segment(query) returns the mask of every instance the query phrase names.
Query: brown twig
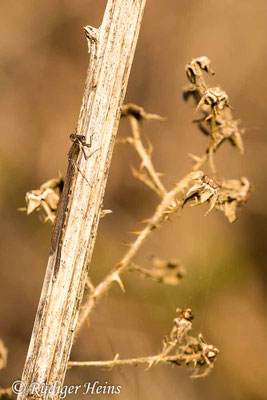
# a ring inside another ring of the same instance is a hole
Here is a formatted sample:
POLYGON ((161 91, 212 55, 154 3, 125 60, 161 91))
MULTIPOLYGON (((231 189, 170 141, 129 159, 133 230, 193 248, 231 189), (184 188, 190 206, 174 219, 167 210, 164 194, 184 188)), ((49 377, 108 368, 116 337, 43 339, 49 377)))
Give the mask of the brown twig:
POLYGON ((75 334, 77 336, 81 328, 97 302, 110 287, 114 282, 118 282, 121 288, 123 289, 123 285, 120 276, 129 266, 133 258, 137 253, 144 242, 155 229, 160 227, 161 224, 167 220, 179 209, 180 209, 183 203, 182 201, 177 201, 175 207, 173 205, 177 195, 182 193, 188 185, 191 179, 191 174, 188 174, 170 191, 163 197, 154 214, 148 221, 145 227, 138 235, 135 241, 131 245, 128 250, 120 261, 116 266, 95 289, 92 293, 89 294, 81 310, 75 334))
POLYGON ((111 369, 118 366, 124 366, 128 365, 135 366, 143 364, 147 364, 147 369, 159 364, 170 364, 178 366, 182 365, 187 366, 191 366, 194 370, 192 377, 197 377, 206 376, 213 367, 218 351, 213 345, 207 345, 202 336, 194 337, 188 334, 192 327, 192 321, 194 317, 191 309, 185 308, 178 308, 177 311, 178 315, 173 321, 173 326, 170 335, 164 338, 161 352, 157 355, 127 359, 119 359, 119 354, 116 354, 113 360, 103 361, 70 361, 68 364, 68 368, 75 367, 98 367, 111 369))
POLYGON ((156 192, 160 197, 164 197, 167 193, 167 191, 162 182, 158 174, 155 169, 151 159, 151 155, 152 147, 150 152, 145 148, 141 139, 140 130, 140 123, 133 115, 129 115, 129 118, 133 135, 133 139, 131 143, 135 148, 137 152, 141 159, 140 171, 144 168, 146 169, 148 176, 150 180, 153 184, 156 192))
MULTIPOLYGON (((186 359, 187 360, 189 359, 184 356, 180 356, 174 355, 166 356, 162 357, 158 355, 153 356, 141 357, 129 359, 119 359, 117 354, 113 360, 101 361, 70 361, 68 364, 68 368, 75 367, 91 367, 112 368, 118 366, 123 366, 128 365, 137 366, 143 364, 148 364, 149 367, 152 364, 166 363, 170 363, 178 365, 180 364, 184 364, 186 359)), ((190 356, 191 360, 196 360, 196 362, 200 360, 201 356, 198 356, 197 358, 190 356)))
POLYGON ((128 117, 129 119, 132 133, 132 137, 127 137, 119 140, 120 142, 130 144, 134 147, 141 160, 141 163, 138 171, 133 167, 131 167, 132 172, 134 177, 138 179, 144 183, 157 194, 161 198, 166 195, 167 191, 164 185, 159 177, 160 175, 155 169, 151 159, 151 156, 153 148, 150 142, 149 143, 147 139, 148 144, 148 148, 147 150, 142 140, 140 131, 142 122, 145 120, 154 120, 165 121, 166 119, 156 114, 150 114, 146 112, 143 108, 136 105, 132 103, 123 105, 122 110, 122 117, 128 117), (145 173, 142 171, 145 170, 145 173))

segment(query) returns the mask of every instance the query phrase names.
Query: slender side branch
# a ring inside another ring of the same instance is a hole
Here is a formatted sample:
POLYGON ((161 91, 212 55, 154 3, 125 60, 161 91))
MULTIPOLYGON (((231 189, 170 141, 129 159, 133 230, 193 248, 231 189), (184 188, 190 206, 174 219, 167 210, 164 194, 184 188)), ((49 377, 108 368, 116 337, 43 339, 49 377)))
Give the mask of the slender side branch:
POLYGON ((184 363, 186 357, 182 356, 179 358, 175 355, 160 357, 158 355, 152 356, 143 357, 128 359, 120 359, 116 358, 117 354, 113 360, 101 361, 71 361, 67 364, 69 368, 74 367, 95 367, 108 368, 110 369, 116 366, 123 366, 127 365, 136 366, 143 364, 148 364, 148 365, 157 363, 174 363, 178 365, 184 363))
POLYGON ((119 275, 128 268, 133 258, 149 235, 164 222, 170 218, 176 211, 182 207, 184 201, 177 201, 174 208, 174 202, 178 194, 182 193, 192 179, 190 174, 188 174, 170 191, 166 194, 158 206, 153 216, 148 221, 145 227, 138 235, 135 241, 131 245, 129 249, 121 260, 117 265, 95 289, 92 293, 90 293, 85 301, 85 303, 81 310, 75 334, 77 336, 81 328, 97 302, 114 282, 118 282, 123 289, 122 283, 119 275))
POLYGON ((155 170, 152 162, 150 157, 152 149, 152 147, 150 151, 146 150, 141 139, 140 130, 140 123, 133 115, 129 115, 129 118, 132 130, 133 138, 132 143, 141 159, 142 160, 140 168, 141 170, 145 168, 157 194, 161 197, 164 197, 167 193, 167 191, 159 177, 159 174, 155 170))
POLYGON ((218 353, 218 349, 213 346, 206 343, 201 334, 199 334, 197 338, 188 334, 191 329, 194 316, 191 309, 185 308, 177 308, 178 316, 173 321, 173 326, 170 335, 163 338, 163 343, 161 352, 157 355, 146 357, 141 357, 129 359, 119 359, 119 354, 116 354, 113 360, 103 361, 72 361, 68 363, 68 367, 99 367, 112 369, 112 367, 130 365, 135 366, 143 364, 147 364, 147 369, 159 364, 170 364, 178 366, 182 365, 191 366, 194 370, 192 377, 197 377, 206 376, 212 369, 218 353))

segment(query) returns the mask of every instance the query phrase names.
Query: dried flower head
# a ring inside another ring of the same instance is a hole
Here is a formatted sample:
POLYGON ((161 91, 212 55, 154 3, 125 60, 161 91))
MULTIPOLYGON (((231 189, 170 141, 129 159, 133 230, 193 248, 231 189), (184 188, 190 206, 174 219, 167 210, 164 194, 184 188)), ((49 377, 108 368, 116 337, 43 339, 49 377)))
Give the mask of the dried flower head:
POLYGON ((208 73, 213 75, 214 73, 211 68, 211 62, 209 58, 205 56, 200 56, 202 57, 195 58, 191 60, 188 64, 186 64, 185 68, 187 76, 190 82, 194 84, 196 83, 196 78, 199 74, 199 69, 200 69, 208 73))
POLYGON ((230 180, 224 180, 219 191, 218 197, 217 199, 216 208, 224 212, 225 215, 231 223, 236 221, 237 217, 237 209, 245 205, 248 199, 249 195, 251 191, 251 185, 246 177, 242 177, 240 180, 236 179, 230 180))
POLYGON ((220 88, 216 86, 217 87, 208 88, 203 95, 197 107, 197 111, 202 105, 209 105, 216 115, 218 111, 222 111, 225 107, 229 107, 229 100, 228 96, 225 91, 224 91, 220 88))
POLYGON ((200 131, 209 137, 209 141, 205 156, 196 160, 196 167, 193 169, 199 169, 208 160, 212 171, 216 173, 216 168, 213 155, 218 149, 223 142, 228 141, 235 147, 239 149, 240 153, 244 154, 244 148, 242 139, 242 135, 245 129, 240 129, 241 120, 234 120, 229 102, 228 95, 219 86, 209 87, 205 79, 203 71, 210 72, 210 61, 205 56, 198 59, 193 59, 190 63, 186 65, 186 71, 187 77, 190 81, 190 85, 184 89, 183 94, 185 101, 192 95, 197 106, 196 110, 200 110, 203 115, 200 119, 194 120, 198 125, 200 131))
POLYGON ((170 338, 172 342, 176 341, 179 343, 181 343, 191 329, 192 327, 192 322, 194 318, 193 314, 192 309, 188 308, 177 308, 176 311, 178 313, 178 317, 176 317, 173 321, 173 328, 170 335, 170 338))
POLYGON ((53 224, 55 220, 57 207, 58 205, 64 182, 62 177, 59 173, 59 177, 51 179, 40 186, 40 188, 36 190, 32 190, 26 193, 25 199, 26 203, 26 208, 20 209, 26 211, 27 215, 28 215, 35 211, 39 212, 42 220, 45 222, 49 222, 53 224))
POLYGON ((206 376, 212 369, 219 350, 212 345, 207 344, 201 333, 196 337, 189 335, 189 333, 192 327, 192 321, 194 317, 191 308, 177 308, 178 317, 175 318, 173 322, 173 327, 169 337, 165 337, 163 343, 163 348, 159 356, 160 357, 164 357, 169 356, 171 364, 181 365, 182 364, 193 367, 194 373, 190 376, 194 378, 206 376))
POLYGON ((187 345, 184 349, 184 353, 187 357, 187 363, 192 365, 195 367, 194 373, 190 376, 193 378, 205 377, 209 374, 214 365, 214 363, 219 352, 219 351, 216 347, 212 345, 208 345, 200 333, 197 338, 189 335, 187 345), (200 357, 196 358, 196 356, 197 355, 200 357), (199 367, 199 369, 195 368, 199 367))
POLYGON ((207 215, 214 207, 216 203, 218 194, 218 190, 220 186, 215 180, 211 179, 202 171, 197 171, 191 174, 191 178, 194 183, 192 187, 188 191, 185 196, 184 203, 183 201, 183 206, 190 201, 195 201, 190 205, 196 206, 204 203, 208 201, 210 202, 210 207, 205 215, 207 215))
POLYGON ((183 203, 183 207, 188 201, 193 201, 192 206, 196 206, 208 201, 210 202, 210 207, 205 216, 215 207, 223 212, 230 222, 236 221, 237 217, 237 209, 246 204, 251 190, 251 186, 247 178, 243 177, 239 180, 236 179, 232 180, 223 180, 221 184, 209 178, 202 171, 198 171, 192 174, 192 180, 197 182, 188 190, 183 203))

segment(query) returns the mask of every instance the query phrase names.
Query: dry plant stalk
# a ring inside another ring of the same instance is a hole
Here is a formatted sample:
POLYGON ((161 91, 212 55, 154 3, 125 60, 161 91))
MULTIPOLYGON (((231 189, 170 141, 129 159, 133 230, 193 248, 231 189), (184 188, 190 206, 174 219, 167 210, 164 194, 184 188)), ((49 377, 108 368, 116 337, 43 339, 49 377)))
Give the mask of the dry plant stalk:
MULTIPOLYGON (((118 140, 133 146, 141 160, 139 169, 132 168, 133 175, 156 193, 161 200, 153 215, 143 223, 146 224, 143 230, 130 232, 138 236, 133 243, 125 243, 130 247, 119 262, 100 284, 95 288, 90 281, 89 291, 81 311, 76 331, 76 336, 93 310, 95 305, 114 282, 118 282, 121 288, 125 291, 121 278, 121 274, 126 271, 136 271, 146 276, 165 284, 178 284, 185 273, 179 262, 174 263, 166 260, 159 260, 150 268, 137 265, 132 260, 150 234, 188 203, 198 205, 208 202, 210 206, 207 213, 215 207, 223 211, 230 222, 235 222, 237 209, 246 203, 250 190, 249 181, 244 177, 239 180, 217 182, 214 154, 227 139, 243 153, 242 132, 238 127, 241 121, 234 121, 232 115, 227 94, 220 87, 209 88, 204 78, 204 72, 213 73, 210 67, 210 61, 206 56, 191 61, 186 67, 186 71, 188 78, 191 83, 184 93, 185 100, 192 94, 196 102, 197 108, 204 116, 197 121, 200 130, 210 137, 208 146, 203 156, 189 155, 195 162, 191 171, 187 174, 168 192, 151 160, 152 146, 148 141, 148 149, 144 145, 141 135, 141 125, 144 120, 165 120, 158 115, 146 113, 143 108, 133 104, 124 105, 122 109, 122 116, 129 118, 132 132, 132 136, 118 140), (209 178, 201 169, 207 160, 214 177, 209 178)), ((78 366, 94 366, 111 368, 118 365, 132 365, 147 364, 151 366, 160 363, 170 363, 178 365, 191 365, 194 369, 193 377, 206 376, 212 368, 218 351, 214 346, 206 344, 201 334, 196 338, 188 335, 191 325, 191 310, 188 317, 184 313, 186 309, 178 309, 179 317, 173 329, 179 331, 186 327, 182 341, 173 340, 174 335, 173 330, 170 336, 172 338, 158 355, 122 360, 117 354, 113 360, 101 361, 69 362, 69 367, 78 366), (171 354, 175 348, 175 355, 171 354)))
MULTIPOLYGON (((81 302, 89 264, 93 250, 113 148, 119 120, 122 103, 125 93, 146 0, 108 0, 103 22, 98 30, 89 26, 85 27, 89 48, 90 61, 76 134, 91 145, 92 156, 86 159, 81 151, 73 168, 73 181, 68 194, 68 209, 64 208, 64 226, 60 230, 56 244, 49 257, 46 275, 22 378, 27 390, 18 396, 20 400, 30 398, 28 390, 30 383, 36 382, 50 386, 56 381, 63 383, 81 302)), ((46 399, 56 398, 53 393, 47 393, 41 398, 46 399)))
MULTIPOLYGON (((160 199, 159 203, 151 217, 143 222, 145 226, 142 230, 129 232, 137 236, 134 241, 125 243, 129 248, 122 258, 98 286, 94 287, 89 277, 87 277, 87 286, 88 292, 84 299, 75 333, 76 338, 82 327, 94 309, 95 305, 116 281, 124 292, 121 274, 126 271, 134 271, 159 282, 172 285, 179 284, 185 273, 184 267, 179 260, 163 260, 153 256, 150 268, 134 264, 134 258, 150 234, 171 218, 175 214, 181 212, 188 203, 194 206, 209 202, 209 208, 206 214, 215 208, 222 211, 231 223, 237 219, 237 210, 246 203, 251 189, 249 181, 244 176, 240 179, 226 180, 217 178, 214 154, 224 142, 229 141, 243 153, 242 132, 239 128, 240 121, 234 120, 230 108, 228 96, 223 90, 218 87, 209 88, 205 80, 204 73, 213 73, 210 66, 210 60, 206 57, 200 57, 191 61, 186 67, 187 76, 191 85, 185 89, 184 96, 186 101, 191 94, 195 101, 198 111, 202 112, 202 117, 196 121, 201 132, 208 136, 208 146, 203 156, 199 157, 191 154, 194 164, 189 172, 170 190, 166 188, 152 161, 152 146, 147 140, 148 148, 144 143, 141 133, 141 127, 144 120, 165 120, 158 115, 146 113, 143 108, 133 104, 123 105, 122 110, 122 116, 129 118, 132 136, 118 140, 132 146, 140 157, 141 162, 138 169, 132 168, 133 175, 151 189, 160 199), (213 174, 211 179, 202 169, 207 161, 213 174)), ((193 317, 192 310, 185 308, 177 308, 178 316, 174 320, 172 331, 169 336, 164 338, 162 349, 157 355, 127 359, 120 359, 118 353, 113 360, 103 361, 70 361, 67 367, 88 366, 111 368, 121 365, 136 365, 145 364, 148 368, 161 363, 165 364, 190 366, 193 370, 192 377, 202 377, 207 375, 213 367, 218 351, 213 345, 207 345, 201 333, 196 337, 190 335, 193 317)))

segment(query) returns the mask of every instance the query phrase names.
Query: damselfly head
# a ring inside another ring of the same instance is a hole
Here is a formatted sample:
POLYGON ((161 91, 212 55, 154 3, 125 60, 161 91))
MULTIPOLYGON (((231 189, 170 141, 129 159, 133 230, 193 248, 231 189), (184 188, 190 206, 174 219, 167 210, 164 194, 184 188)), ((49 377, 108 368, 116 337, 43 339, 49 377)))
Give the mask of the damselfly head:
POLYGON ((84 135, 72 134, 74 133, 70 134, 70 139, 74 142, 75 140, 81 142, 83 144, 87 143, 86 142, 86 137, 84 135))

